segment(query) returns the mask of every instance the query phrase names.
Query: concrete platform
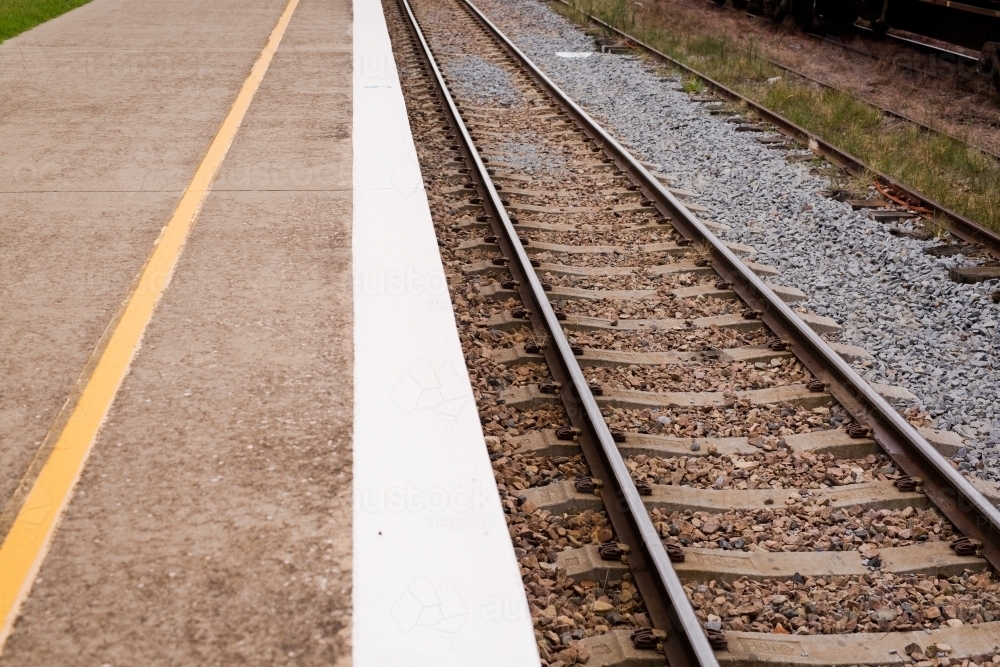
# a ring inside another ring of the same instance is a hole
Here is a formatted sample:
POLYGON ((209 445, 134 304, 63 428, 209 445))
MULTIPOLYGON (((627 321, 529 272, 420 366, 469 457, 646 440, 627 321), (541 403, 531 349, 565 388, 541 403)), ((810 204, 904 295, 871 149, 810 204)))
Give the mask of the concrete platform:
POLYGON ((533 631, 462 357, 380 3, 371 0, 261 0, 257 2, 96 0, 0 45, 0 200, 4 261, 0 266, 0 338, 5 340, 0 395, 0 665, 386 665, 538 664, 533 631), (409 289, 378 288, 399 275, 409 289))

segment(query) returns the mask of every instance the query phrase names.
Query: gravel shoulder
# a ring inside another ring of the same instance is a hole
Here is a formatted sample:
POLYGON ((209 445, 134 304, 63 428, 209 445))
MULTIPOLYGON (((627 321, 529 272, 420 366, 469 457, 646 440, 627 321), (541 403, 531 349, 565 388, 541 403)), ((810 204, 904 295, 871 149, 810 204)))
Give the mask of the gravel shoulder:
POLYGON ((810 298, 802 304, 814 312, 835 318, 843 325, 840 341, 868 349, 875 357, 857 367, 868 380, 903 386, 917 395, 938 429, 956 431, 968 444, 958 457, 959 468, 989 479, 1000 479, 1000 465, 995 452, 1000 439, 1000 401, 996 393, 1000 363, 998 353, 1000 309, 991 299, 996 284, 960 285, 948 280, 947 269, 963 262, 963 257, 934 258, 922 252, 932 243, 892 236, 888 226, 820 194, 830 184, 801 163, 789 163, 781 152, 768 150, 748 133, 733 132, 732 125, 709 115, 680 90, 678 83, 657 75, 652 68, 634 57, 595 53, 587 57, 561 58, 556 52, 594 52, 595 44, 581 29, 535 0, 507 3, 485 0, 477 4, 572 96, 599 118, 641 158, 662 165, 662 170, 677 177, 676 185, 696 193, 695 201, 709 209, 702 217, 732 226, 723 239, 753 245, 759 252, 750 259, 782 270, 776 282, 802 289, 810 298))

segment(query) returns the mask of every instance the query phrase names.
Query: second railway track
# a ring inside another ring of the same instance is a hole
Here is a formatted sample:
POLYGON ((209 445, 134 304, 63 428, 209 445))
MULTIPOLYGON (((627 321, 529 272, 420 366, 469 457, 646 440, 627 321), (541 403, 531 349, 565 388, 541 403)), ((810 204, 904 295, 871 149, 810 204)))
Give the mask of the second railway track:
MULTIPOLYGON (((814 133, 796 124, 780 114, 677 60, 592 14, 581 12, 588 20, 624 41, 629 47, 636 46, 672 67, 691 75, 705 83, 708 89, 723 100, 745 107, 781 132, 838 167, 853 175, 871 174, 880 186, 896 193, 895 203, 922 211, 923 215, 933 215, 946 222, 952 235, 968 243, 978 245, 995 258, 1000 258, 1000 234, 953 210, 881 172, 850 153, 841 149, 814 133)), ((928 132, 932 129, 904 116, 899 116, 928 132)), ((983 149, 976 149, 994 158, 998 156, 983 149)), ((574 7, 566 0, 556 0, 567 6, 574 7)), ((808 79, 809 77, 794 70, 789 71, 808 79)), ((706 96, 701 96, 705 102, 716 101, 706 96)), ((880 109, 882 113, 896 114, 886 109, 880 109)), ((776 63, 770 63, 778 67, 788 69, 776 63)))
POLYGON ((799 291, 763 283, 776 270, 739 261, 743 247, 722 245, 685 207, 666 174, 649 173, 539 72, 469 4, 459 0, 386 0, 385 7, 468 365, 531 609, 541 657, 549 665, 776 664, 980 664, 1000 652, 1000 590, 991 566, 1000 562, 999 514, 881 396, 894 388, 869 388, 815 333, 833 325, 824 318, 797 315, 781 302, 801 299, 799 291))

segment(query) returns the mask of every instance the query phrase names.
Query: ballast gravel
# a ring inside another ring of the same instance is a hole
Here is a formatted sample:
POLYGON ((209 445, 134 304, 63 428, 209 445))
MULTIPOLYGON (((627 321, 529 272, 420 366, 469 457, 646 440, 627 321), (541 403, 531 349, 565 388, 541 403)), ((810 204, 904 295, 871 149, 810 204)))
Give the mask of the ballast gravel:
POLYGON ((936 258, 923 252, 936 243, 891 236, 890 226, 820 193, 831 186, 827 180, 810 172, 808 163, 787 161, 785 151, 771 150, 755 140, 753 132, 735 132, 733 124, 713 116, 681 90, 677 81, 665 78, 635 56, 595 53, 595 42, 577 26, 536 0, 477 0, 479 8, 572 97, 597 118, 639 158, 655 163, 678 180, 673 184, 698 193, 694 201, 710 209, 700 216, 732 227, 720 235, 725 240, 753 245, 759 253, 752 259, 781 269, 777 282, 802 289, 809 297, 807 309, 836 319, 843 327, 839 340, 868 349, 874 358, 854 364, 867 380, 903 386, 917 395, 938 429, 955 431, 967 444, 956 456, 960 470, 1000 482, 1000 307, 990 299, 998 287, 996 280, 974 285, 953 284, 947 276, 948 268, 971 263, 962 256, 936 258), (593 52, 588 56, 568 58, 557 53, 593 52))
POLYGON ((799 577, 786 581, 741 579, 731 584, 715 581, 685 586, 697 614, 708 625, 714 621, 719 627, 729 630, 790 634, 839 634, 855 632, 909 631, 985 623, 1000 617, 1000 587, 987 569, 979 573, 967 570, 962 575, 949 578, 918 575, 897 575, 877 570, 863 576, 799 577))
POLYGON ((446 73, 452 77, 450 85, 464 97, 478 103, 507 106, 519 100, 518 92, 505 70, 475 54, 459 54, 450 58, 446 73))

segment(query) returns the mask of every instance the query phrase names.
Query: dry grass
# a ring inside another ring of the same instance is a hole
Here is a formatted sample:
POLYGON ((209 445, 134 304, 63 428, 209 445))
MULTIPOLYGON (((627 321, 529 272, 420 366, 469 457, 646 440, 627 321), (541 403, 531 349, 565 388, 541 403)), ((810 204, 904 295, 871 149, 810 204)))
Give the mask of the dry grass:
POLYGON ((753 35, 737 41, 690 12, 666 13, 661 3, 656 11, 622 0, 574 0, 577 12, 554 5, 574 21, 584 22, 583 12, 591 13, 646 42, 683 63, 724 84, 807 129, 886 174, 946 206, 994 230, 1000 231, 1000 162, 968 144, 893 118, 855 96, 821 87, 778 68, 766 61, 760 39, 753 35))

